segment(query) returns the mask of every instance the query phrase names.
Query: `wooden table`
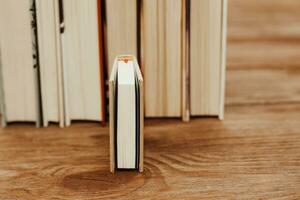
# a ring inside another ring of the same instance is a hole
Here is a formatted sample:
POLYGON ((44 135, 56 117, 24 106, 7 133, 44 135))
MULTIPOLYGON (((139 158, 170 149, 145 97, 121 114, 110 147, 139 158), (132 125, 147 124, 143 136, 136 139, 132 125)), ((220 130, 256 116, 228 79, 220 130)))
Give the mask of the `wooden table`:
POLYGON ((0 130, 0 200, 23 199, 21 200, 60 199, 188 199, 300 199, 300 11, 300 0, 229 0, 229 38, 226 107, 226 120, 222 122, 212 118, 202 118, 194 119, 189 123, 184 123, 179 120, 147 120, 145 131, 145 172, 141 174, 132 172, 125 172, 114 174, 109 173, 109 143, 108 128, 102 128, 92 123, 76 123, 69 128, 61 129, 54 125, 46 129, 36 129, 33 125, 23 124, 12 124, 8 128, 0 130))

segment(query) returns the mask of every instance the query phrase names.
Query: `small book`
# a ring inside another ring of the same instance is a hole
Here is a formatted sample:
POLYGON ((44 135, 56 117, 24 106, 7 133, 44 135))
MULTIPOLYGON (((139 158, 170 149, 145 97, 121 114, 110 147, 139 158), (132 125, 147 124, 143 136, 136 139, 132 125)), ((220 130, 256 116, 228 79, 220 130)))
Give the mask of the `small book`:
POLYGON ((134 169, 143 172, 143 96, 143 79, 137 62, 135 56, 118 56, 115 60, 111 73, 109 84, 110 114, 110 167, 112 173, 119 169, 134 169))

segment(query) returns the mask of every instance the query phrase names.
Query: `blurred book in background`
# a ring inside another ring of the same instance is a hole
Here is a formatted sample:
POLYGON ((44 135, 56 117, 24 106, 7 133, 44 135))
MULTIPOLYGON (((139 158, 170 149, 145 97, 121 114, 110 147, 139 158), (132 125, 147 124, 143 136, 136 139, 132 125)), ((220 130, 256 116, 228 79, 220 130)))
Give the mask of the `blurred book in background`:
POLYGON ((144 73, 145 85, 145 117, 181 117, 181 96, 182 92, 181 77, 182 54, 181 47, 181 8, 182 0, 144 0, 142 4, 141 14, 142 32, 141 42, 142 62, 142 69, 144 73))
POLYGON ((50 122, 59 123, 60 127, 69 126, 73 120, 83 120, 105 122, 108 111, 107 103, 108 93, 108 75, 112 69, 113 59, 120 54, 128 54, 136 56, 139 60, 145 83, 145 117, 170 117, 181 118, 188 122, 190 116, 215 116, 223 119, 224 111, 226 40, 227 0, 105 0, 91 0, 87 1, 75 0, 25 0, 21 2, 14 0, 1 0, 0 5, 1 14, 0 25, 1 29, 0 42, 1 68, 1 108, 3 125, 7 122, 20 121, 42 122, 43 126, 48 126, 50 122), (31 47, 35 47, 39 57, 34 58, 35 49, 31 47), (32 27, 37 30, 36 35, 32 34, 32 27), (36 23, 31 22, 34 12, 36 23), (32 41, 38 41, 35 46, 32 41))
POLYGON ((2 106, 2 118, 4 126, 8 122, 18 121, 31 122, 29 121, 39 123, 41 117, 38 111, 39 104, 37 96, 39 96, 39 92, 36 86, 37 74, 35 71, 38 66, 36 63, 36 58, 34 55, 35 37, 32 33, 32 29, 35 23, 32 18, 34 14, 31 10, 33 6, 31 1, 6 0, 2 0, 0 7, 0 23, 1 31, 0 35, 1 67, 1 78, 2 96, 1 103, 5 106, 2 106))
POLYGON ((222 120, 224 113, 224 96, 225 74, 226 40, 226 16, 227 2, 219 0, 190 0, 190 112, 192 116, 219 116, 222 120))

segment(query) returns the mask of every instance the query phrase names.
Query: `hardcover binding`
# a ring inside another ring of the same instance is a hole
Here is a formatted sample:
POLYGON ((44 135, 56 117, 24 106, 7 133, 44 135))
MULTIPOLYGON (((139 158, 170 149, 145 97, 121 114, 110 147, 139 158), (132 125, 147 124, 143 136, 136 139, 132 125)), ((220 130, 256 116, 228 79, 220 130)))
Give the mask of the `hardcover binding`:
POLYGON ((136 71, 139 87, 139 107, 140 105, 139 112, 139 121, 140 119, 139 126, 140 131, 139 140, 139 150, 138 148, 139 155, 137 168, 139 172, 143 172, 144 162, 144 135, 143 131, 144 125, 144 98, 143 100, 144 95, 143 80, 141 72, 138 66, 139 66, 135 57, 134 56, 130 56, 124 55, 125 56, 120 56, 115 59, 113 67, 111 73, 109 81, 109 123, 110 131, 109 129, 110 137, 110 170, 113 174, 116 170, 116 153, 115 149, 116 149, 115 127, 116 121, 115 122, 116 108, 115 103, 116 99, 115 94, 116 84, 117 64, 118 60, 123 58, 126 57, 132 57, 134 61, 135 73, 136 71))
MULTIPOLYGON (((191 0, 182 0, 182 120, 186 122, 190 121, 191 113, 191 78, 190 53, 191 55, 190 48, 190 33, 191 35, 190 29, 191 19, 190 15, 191 5, 191 0)), ((224 119, 225 95, 226 71, 226 65, 227 43, 227 29, 228 7, 228 0, 220 0, 222 5, 221 16, 221 35, 220 33, 221 41, 220 47, 221 55, 220 67, 221 69, 220 94, 220 98, 219 111, 217 116, 220 120, 224 119)))

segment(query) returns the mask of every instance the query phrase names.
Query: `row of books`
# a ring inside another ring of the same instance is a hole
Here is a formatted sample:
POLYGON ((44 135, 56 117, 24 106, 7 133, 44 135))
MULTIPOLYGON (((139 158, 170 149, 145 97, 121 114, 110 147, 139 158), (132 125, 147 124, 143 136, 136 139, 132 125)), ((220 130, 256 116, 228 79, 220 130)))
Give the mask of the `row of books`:
POLYGON ((5 126, 7 122, 22 121, 36 122, 38 126, 47 126, 51 122, 59 123, 61 127, 69 126, 73 120, 87 120, 105 122, 108 114, 108 79, 115 57, 119 55, 129 54, 137 57, 144 77, 144 113, 146 117, 176 117, 188 121, 191 116, 216 116, 222 119, 224 115, 224 95, 225 79, 227 0, 65 0, 0 0, 0 84, 2 122, 5 126))

